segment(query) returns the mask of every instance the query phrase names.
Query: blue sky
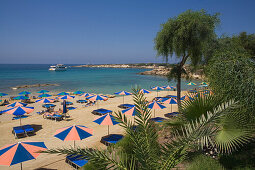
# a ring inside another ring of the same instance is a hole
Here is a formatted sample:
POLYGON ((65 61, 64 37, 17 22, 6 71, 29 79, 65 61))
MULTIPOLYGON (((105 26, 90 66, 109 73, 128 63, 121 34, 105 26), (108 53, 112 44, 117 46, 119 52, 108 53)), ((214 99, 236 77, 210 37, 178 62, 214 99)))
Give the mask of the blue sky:
POLYGON ((166 22, 168 18, 175 16, 188 9, 199 10, 203 8, 212 14, 217 12, 221 13, 221 24, 217 31, 218 35, 225 34, 229 35, 236 34, 242 31, 253 33, 255 29, 255 12, 254 8, 255 4, 255 0, 150 0, 89 0, 0 0, 0 63, 47 63, 51 64, 56 63, 74 64, 101 63, 128 63, 151 62, 161 62, 162 59, 156 57, 153 40, 160 28, 160 24, 166 22))

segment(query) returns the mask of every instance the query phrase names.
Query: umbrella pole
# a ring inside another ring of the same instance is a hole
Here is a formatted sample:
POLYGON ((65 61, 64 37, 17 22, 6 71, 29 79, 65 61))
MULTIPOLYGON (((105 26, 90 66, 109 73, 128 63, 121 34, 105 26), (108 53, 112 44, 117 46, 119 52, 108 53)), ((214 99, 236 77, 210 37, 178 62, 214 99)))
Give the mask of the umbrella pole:
POLYGON ((21 116, 20 118, 20 127, 21 125, 21 116))
POLYGON ((108 136, 109 134, 109 124, 108 126, 108 136))
POLYGON ((124 94, 123 96, 123 105, 124 103, 124 94))
POLYGON ((75 147, 75 139, 74 141, 74 149, 75 147))
POLYGON ((20 165, 21 170, 22 170, 22 162, 20 163, 21 167, 20 165))
POLYGON ((155 108, 154 110, 154 119, 155 117, 155 108))
POLYGON ((171 114, 172 112, 172 103, 171 105, 171 114))

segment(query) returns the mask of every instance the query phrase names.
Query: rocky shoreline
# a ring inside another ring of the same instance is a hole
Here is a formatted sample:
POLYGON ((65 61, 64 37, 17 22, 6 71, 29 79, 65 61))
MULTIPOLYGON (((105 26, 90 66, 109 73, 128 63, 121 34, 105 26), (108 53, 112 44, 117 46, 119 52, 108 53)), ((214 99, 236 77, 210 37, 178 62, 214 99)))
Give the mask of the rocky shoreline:
POLYGON ((54 86, 61 86, 58 84, 50 84, 46 83, 48 84, 37 84, 27 85, 23 85, 12 87, 10 87, 14 90, 22 88, 28 88, 39 87, 54 86))
MULTIPOLYGON (((150 70, 139 73, 137 74, 144 75, 150 75, 163 76, 167 76, 167 75, 171 69, 171 68, 163 66, 159 66, 155 64, 146 65, 134 64, 103 64, 99 65, 86 65, 72 66, 75 67, 86 67, 103 68, 137 68, 152 69, 150 70)), ((191 72, 191 70, 189 66, 185 66, 184 68, 186 71, 188 75, 191 79, 194 79, 201 80, 205 78, 202 69, 200 69, 195 72, 191 72)))

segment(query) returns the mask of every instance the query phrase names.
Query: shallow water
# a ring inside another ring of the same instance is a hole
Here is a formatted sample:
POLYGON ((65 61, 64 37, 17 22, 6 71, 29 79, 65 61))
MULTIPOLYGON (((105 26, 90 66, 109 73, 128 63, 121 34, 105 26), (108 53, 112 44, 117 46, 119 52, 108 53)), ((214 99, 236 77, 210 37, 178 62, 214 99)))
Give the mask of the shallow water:
MULTIPOLYGON (((175 81, 168 82, 166 78, 158 76, 139 75, 136 73, 142 72, 147 70, 145 69, 123 68, 73 68, 75 67, 70 68, 66 71, 59 72, 51 71, 47 71, 50 65, 44 64, 0 64, 0 92, 4 92, 12 95, 16 95, 20 92, 26 90, 31 92, 35 92, 39 90, 44 89, 48 90, 52 92, 67 91, 72 91, 81 90, 87 92, 102 93, 107 94, 111 94, 118 91, 125 90, 130 91, 134 87, 139 86, 143 88, 149 89, 153 86, 176 85, 175 81), (18 85, 33 84, 38 84, 38 83, 42 84, 47 83, 55 84, 59 84, 61 86, 38 87, 32 88, 13 90, 10 88, 18 85)), ((182 80, 182 89, 184 90, 192 88, 192 87, 186 85, 188 81, 182 80)), ((198 81, 192 81, 198 83, 198 81)))

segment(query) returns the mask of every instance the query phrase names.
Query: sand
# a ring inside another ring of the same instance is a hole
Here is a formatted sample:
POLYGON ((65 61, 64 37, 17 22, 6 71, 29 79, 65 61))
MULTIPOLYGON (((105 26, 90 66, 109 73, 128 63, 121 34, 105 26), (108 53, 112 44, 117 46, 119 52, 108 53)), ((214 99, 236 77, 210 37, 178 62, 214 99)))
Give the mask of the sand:
MULTIPOLYGON (((103 148, 102 149, 107 147, 100 142, 101 137, 107 135, 107 126, 99 125, 93 122, 94 118, 99 117, 90 113, 98 107, 96 106, 82 107, 83 104, 76 103, 76 100, 81 99, 80 95, 74 99, 70 100, 74 103, 73 107, 77 107, 77 109, 69 111, 70 116, 67 120, 57 121, 45 119, 40 115, 36 114, 36 112, 43 109, 40 103, 34 103, 27 106, 35 106, 35 110, 28 118, 22 119, 22 125, 29 124, 35 127, 36 131, 36 135, 24 138, 16 139, 12 133, 12 127, 19 126, 19 120, 11 120, 11 115, 6 114, 0 115, 0 131, 1 137, 0 144, 0 148, 8 144, 16 143, 20 141, 25 141, 29 140, 34 141, 43 141, 49 149, 54 148, 60 148, 64 147, 67 148, 73 146, 73 141, 68 141, 64 142, 59 139, 54 137, 54 134, 57 129, 72 125, 83 125, 93 129, 94 131, 92 136, 81 141, 76 141, 76 146, 83 147, 103 148)), ((65 155, 40 154, 40 156, 35 160, 31 160, 23 163, 23 168, 27 170, 37 169, 42 168, 51 169, 55 169, 68 170, 73 168, 65 162, 65 155)), ((122 109, 116 107, 123 102, 121 97, 114 97, 116 98, 111 98, 106 101, 99 101, 99 108, 103 108, 111 110, 116 112, 122 109)), ((124 130, 118 125, 110 126, 110 133, 124 134, 124 130)), ((156 116, 163 117, 165 113, 169 113, 171 110, 171 105, 164 105, 168 108, 160 110, 156 110, 156 116)), ((10 167, 0 165, 0 169, 19 169, 21 164, 17 164, 10 167)), ((167 92, 169 91, 162 91, 158 93, 158 96, 164 96, 168 94, 176 95, 175 91, 167 92)), ((153 99, 156 95, 156 92, 154 92, 145 95, 149 101, 153 99)), ((132 96, 125 96, 125 103, 133 104, 132 96)), ((55 110, 61 107, 60 102, 58 102, 55 110)), ((177 111, 177 105, 173 105, 173 111, 177 111)), ((0 110, 6 109, 6 107, 1 106, 0 110)), ((131 118, 130 116, 127 117, 131 118)))

